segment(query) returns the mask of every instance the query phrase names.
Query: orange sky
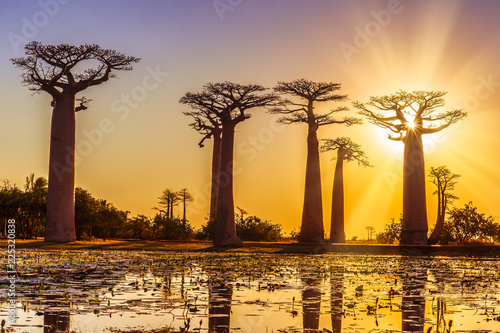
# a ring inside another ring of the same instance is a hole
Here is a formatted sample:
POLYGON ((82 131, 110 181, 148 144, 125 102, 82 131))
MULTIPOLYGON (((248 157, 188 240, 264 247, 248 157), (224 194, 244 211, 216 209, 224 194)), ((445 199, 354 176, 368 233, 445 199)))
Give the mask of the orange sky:
MULTIPOLYGON (((240 83, 258 83, 271 88, 276 82, 301 78, 342 83, 342 91, 352 100, 367 101, 370 95, 389 94, 398 90, 448 90, 446 109, 463 108, 470 113, 466 120, 438 134, 427 136, 425 143, 426 167, 444 165, 462 175, 456 187, 457 206, 472 200, 483 213, 500 218, 498 201, 500 188, 499 164, 500 84, 500 24, 496 16, 500 9, 498 1, 467 2, 463 1, 277 1, 262 1, 241 1, 225 11, 217 10, 211 2, 181 1, 110 1, 103 5, 96 1, 62 4, 45 23, 34 20, 45 9, 36 2, 2 4, 0 63, 3 75, 0 89, 2 121, 0 125, 2 158, 0 176, 22 186, 26 175, 47 176, 50 121, 50 99, 42 94, 33 96, 20 82, 19 72, 7 59, 23 55, 20 47, 12 41, 15 36, 45 43, 96 43, 143 59, 132 72, 118 73, 119 78, 88 90, 84 95, 93 100, 89 109, 77 115, 77 185, 133 214, 153 215, 158 195, 167 187, 176 190, 187 187, 196 199, 188 208, 188 217, 196 228, 203 223, 208 211, 208 198, 204 193, 210 180, 211 142, 201 149, 197 146, 200 136, 187 126, 190 120, 181 114, 189 109, 177 102, 185 92, 201 90, 204 83, 228 80, 240 83), (25 27, 27 20, 35 25, 36 33, 25 27), (100 129, 102 122, 111 124, 100 129)), ((253 110, 251 119, 237 126, 235 156, 238 166, 235 178, 235 204, 258 216, 282 224, 286 232, 300 226, 305 168, 306 125, 276 125, 276 118, 261 110, 253 110)), ((370 123, 346 128, 336 125, 320 128, 319 138, 347 136, 362 145, 375 168, 362 168, 352 162, 345 166, 346 235, 366 237, 365 226, 373 226, 380 232, 391 217, 398 217, 402 208, 402 143, 387 140, 387 134, 370 123)), ((330 205, 334 163, 331 154, 321 154, 325 228, 329 232, 330 205)), ((435 220, 436 206, 432 185, 428 183, 428 213, 430 225, 435 220)), ((317 111, 326 111, 339 105, 326 103, 317 111)))

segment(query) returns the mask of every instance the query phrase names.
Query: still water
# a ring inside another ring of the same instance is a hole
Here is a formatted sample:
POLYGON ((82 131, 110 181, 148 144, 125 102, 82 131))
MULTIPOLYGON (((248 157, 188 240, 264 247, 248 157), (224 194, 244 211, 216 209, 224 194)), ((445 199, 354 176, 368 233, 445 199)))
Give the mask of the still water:
MULTIPOLYGON (((36 251, 17 250, 18 278, 16 284, 16 327, 6 324, 5 328, 17 332, 105 332, 136 329, 151 330, 166 327, 193 332, 256 332, 395 332, 399 331, 420 332, 442 332, 451 328, 451 332, 500 332, 500 262, 498 258, 436 257, 420 257, 343 254, 303 255, 220 254, 100 251, 36 251)), ((8 293, 7 278, 2 276, 0 288, 0 317, 7 320, 8 293)), ((1 269, 6 270, 5 259, 1 269)))

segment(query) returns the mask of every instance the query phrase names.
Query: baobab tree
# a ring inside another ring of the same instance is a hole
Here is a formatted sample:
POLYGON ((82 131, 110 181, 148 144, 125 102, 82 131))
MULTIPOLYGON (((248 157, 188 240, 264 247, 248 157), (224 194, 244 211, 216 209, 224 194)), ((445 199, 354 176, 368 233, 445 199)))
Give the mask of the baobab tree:
POLYGON ((371 166, 365 154, 361 149, 360 145, 354 142, 349 137, 342 137, 335 139, 327 139, 321 140, 325 143, 321 147, 322 152, 334 151, 337 150, 337 160, 335 170, 332 195, 330 241, 331 243, 345 243, 344 207, 344 196, 343 167, 344 161, 348 162, 356 160, 358 164, 366 167, 371 166))
POLYGON ((69 242, 75 240, 74 200, 75 112, 87 109, 88 99, 80 99, 80 105, 75 107, 76 95, 86 89, 103 83, 116 75, 112 71, 123 70, 132 70, 132 63, 136 63, 141 59, 123 55, 115 50, 103 49, 97 45, 91 45, 87 44, 79 46, 65 44, 53 45, 43 45, 39 42, 29 42, 25 47, 26 57, 11 59, 12 63, 23 70, 23 83, 36 92, 43 91, 51 95, 53 110, 52 114, 50 148, 46 230, 45 241, 69 242), (76 66, 84 69, 86 65, 96 65, 96 68, 86 68, 80 73, 74 73, 76 66))
POLYGON ((430 180, 437 188, 433 194, 437 194, 438 198, 438 210, 436 223, 433 231, 429 237, 428 241, 429 245, 437 244, 441 238, 444 227, 445 217, 448 205, 458 198, 450 192, 454 189, 458 179, 461 175, 452 173, 446 166, 440 166, 438 167, 431 167, 429 171, 429 176, 430 180))
POLYGON ((340 95, 333 93, 341 88, 341 84, 329 82, 315 82, 304 79, 299 79, 289 82, 279 82, 274 89, 278 94, 293 96, 294 100, 284 99, 283 104, 273 109, 271 113, 283 115, 278 121, 283 124, 306 123, 308 127, 307 144, 307 155, 304 198, 301 228, 298 238, 299 242, 310 242, 317 243, 323 241, 324 235, 322 201, 320 166, 319 157, 319 145, 317 134, 318 127, 333 124, 344 124, 348 126, 361 123, 360 119, 353 117, 346 117, 342 119, 333 118, 335 113, 349 110, 344 106, 338 107, 326 113, 320 114, 315 109, 317 103, 333 101, 341 102, 347 100, 347 95, 340 95))
POLYGON ((410 93, 401 90, 391 95, 371 97, 369 103, 353 102, 354 106, 359 109, 359 113, 363 115, 373 124, 390 131, 389 139, 404 142, 403 194, 403 222, 401 244, 427 244, 427 233, 428 229, 425 194, 425 171, 422 135, 436 133, 465 118, 468 114, 460 109, 445 111, 437 110, 445 105, 444 92, 438 91, 414 91, 410 93), (389 112, 391 116, 385 116, 376 111, 389 112))
POLYGON ((204 147, 204 141, 213 137, 212 163, 211 180, 210 210, 209 215, 210 220, 214 220, 216 210, 218 183, 218 176, 220 168, 221 139, 222 131, 222 125, 220 120, 213 112, 210 107, 208 107, 194 103, 189 103, 189 105, 193 110, 188 112, 184 112, 184 115, 192 117, 194 121, 188 125, 203 135, 203 137, 199 143, 199 147, 204 147))
POLYGON ((246 112, 250 109, 274 105, 280 97, 273 93, 264 93, 266 88, 254 84, 244 85, 225 81, 221 83, 209 83, 204 86, 203 91, 196 93, 187 93, 180 99, 180 103, 189 105, 196 110, 202 109, 220 121, 222 132, 220 158, 220 167, 218 175, 218 182, 214 242, 214 246, 242 246, 242 242, 236 235, 233 190, 233 169, 234 135, 236 125, 251 117, 246 112))

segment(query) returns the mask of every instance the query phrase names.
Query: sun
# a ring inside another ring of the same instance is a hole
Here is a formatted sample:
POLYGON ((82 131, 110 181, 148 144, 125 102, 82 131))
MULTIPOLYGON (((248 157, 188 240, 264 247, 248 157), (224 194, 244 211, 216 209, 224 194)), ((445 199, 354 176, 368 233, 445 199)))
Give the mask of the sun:
POLYGON ((408 108, 403 109, 404 116, 407 121, 406 126, 407 124, 408 128, 415 128, 416 125, 414 121, 415 121, 415 110, 410 107, 406 107, 408 108))
POLYGON ((412 116, 406 115, 405 118, 406 118, 408 122, 407 121, 407 125, 409 128, 413 128, 417 125, 414 122, 414 116, 412 116))

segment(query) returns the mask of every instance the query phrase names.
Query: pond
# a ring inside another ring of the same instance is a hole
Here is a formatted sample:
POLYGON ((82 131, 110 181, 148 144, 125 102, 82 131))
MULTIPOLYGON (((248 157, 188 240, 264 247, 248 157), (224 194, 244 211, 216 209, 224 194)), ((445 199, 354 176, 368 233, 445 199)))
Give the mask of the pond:
MULTIPOLYGON (((6 324, 5 328, 20 332, 110 332, 110 330, 155 329, 166 327, 193 332, 365 332, 409 331, 413 332, 442 331, 451 327, 451 332, 500 332, 500 264, 497 258, 441 257, 420 257, 346 254, 293 255, 100 251, 49 251, 17 250, 18 278, 16 284, 16 326, 6 324)), ((0 316, 7 321, 8 299, 8 280, 2 274, 0 294, 0 316)), ((2 269, 6 272, 6 260, 2 261, 2 269)))

